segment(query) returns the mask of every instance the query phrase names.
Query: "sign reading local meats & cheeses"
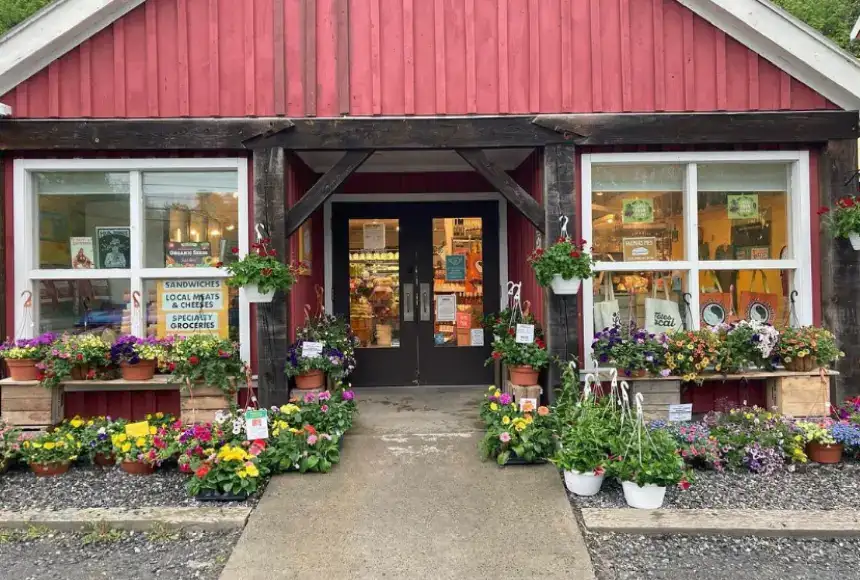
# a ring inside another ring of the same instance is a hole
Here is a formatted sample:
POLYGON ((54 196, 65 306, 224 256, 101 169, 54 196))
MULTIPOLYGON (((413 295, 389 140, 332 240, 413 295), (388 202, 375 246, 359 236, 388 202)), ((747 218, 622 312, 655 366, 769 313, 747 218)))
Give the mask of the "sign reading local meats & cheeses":
POLYGON ((223 338, 229 337, 228 311, 229 307, 229 292, 223 280, 191 279, 187 280, 166 280, 158 282, 157 293, 157 318, 158 322, 157 335, 163 337, 174 335, 185 336, 193 334, 217 334, 223 338))

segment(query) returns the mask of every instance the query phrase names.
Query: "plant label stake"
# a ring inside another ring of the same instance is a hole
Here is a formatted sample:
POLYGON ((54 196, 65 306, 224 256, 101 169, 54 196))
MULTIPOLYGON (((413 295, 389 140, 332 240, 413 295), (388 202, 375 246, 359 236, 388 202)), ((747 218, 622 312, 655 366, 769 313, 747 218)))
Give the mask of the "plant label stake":
POLYGON ((252 440, 265 439, 269 438, 267 409, 261 409, 259 410, 247 410, 244 415, 245 419, 246 438, 250 441, 252 440))

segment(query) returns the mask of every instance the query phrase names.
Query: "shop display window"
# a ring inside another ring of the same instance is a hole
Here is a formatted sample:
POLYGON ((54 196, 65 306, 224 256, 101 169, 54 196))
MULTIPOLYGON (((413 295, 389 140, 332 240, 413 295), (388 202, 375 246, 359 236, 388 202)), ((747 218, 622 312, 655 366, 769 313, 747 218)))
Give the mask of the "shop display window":
POLYGON ((434 271, 434 344, 439 347, 472 347, 473 330, 480 334, 479 344, 483 347, 483 305, 482 220, 478 218, 433 218, 434 271))
POLYGON ((400 346, 400 228, 398 219, 349 219, 350 324, 362 348, 395 348, 400 346))

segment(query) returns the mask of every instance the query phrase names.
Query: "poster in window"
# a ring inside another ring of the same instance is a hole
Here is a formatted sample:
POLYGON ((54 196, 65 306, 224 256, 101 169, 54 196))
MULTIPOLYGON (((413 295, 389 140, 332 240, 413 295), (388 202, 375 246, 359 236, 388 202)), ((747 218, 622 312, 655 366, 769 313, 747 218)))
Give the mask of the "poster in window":
POLYGON ((96 247, 97 265, 99 269, 129 269, 131 264, 130 255, 130 227, 96 227, 96 247))
POLYGON ((93 237, 72 237, 69 239, 70 247, 72 269, 91 269, 95 268, 94 250, 93 237))
POLYGON ((654 261, 658 259, 657 254, 656 237, 635 237, 631 238, 622 238, 623 257, 625 262, 640 261, 654 261))
POLYGON ((214 265, 214 261, 211 256, 211 246, 210 242, 171 242, 167 242, 165 262, 165 266, 169 268, 194 267, 206 267, 214 265))
POLYGON ((446 281, 464 281, 466 278, 466 261, 467 256, 462 254, 454 254, 445 257, 445 277, 446 281))
POLYGON ((157 336, 161 338, 168 336, 185 336, 195 334, 214 334, 226 339, 229 335, 229 294, 223 280, 165 280, 158 282, 156 306, 157 318, 157 336))
POLYGON ((305 276, 310 276, 312 272, 312 226, 310 221, 306 221, 299 229, 298 242, 298 260, 300 264, 299 274, 305 276))
POLYGON ((363 250, 384 250, 386 247, 386 229, 384 223, 363 224, 363 250))
POLYGON ((730 194, 727 196, 728 218, 732 220, 741 219, 755 219, 759 217, 759 196, 756 194, 748 194, 730 194))
POLYGON ((641 199, 625 199, 622 203, 622 224, 633 224, 654 223, 654 204, 652 199, 641 199))

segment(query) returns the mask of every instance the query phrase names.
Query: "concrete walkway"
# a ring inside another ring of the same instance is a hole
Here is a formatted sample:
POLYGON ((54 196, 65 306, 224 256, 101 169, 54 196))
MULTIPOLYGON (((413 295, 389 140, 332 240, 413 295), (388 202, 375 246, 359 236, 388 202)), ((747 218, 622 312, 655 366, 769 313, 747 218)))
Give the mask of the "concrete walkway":
POLYGON ((556 469, 550 465, 500 468, 480 461, 476 446, 481 436, 476 411, 484 389, 400 388, 359 390, 360 414, 356 428, 347 437, 341 464, 327 475, 289 475, 277 477, 270 483, 223 572, 221 580, 306 579, 495 579, 504 577, 579 580, 594 579, 589 557, 556 469))

